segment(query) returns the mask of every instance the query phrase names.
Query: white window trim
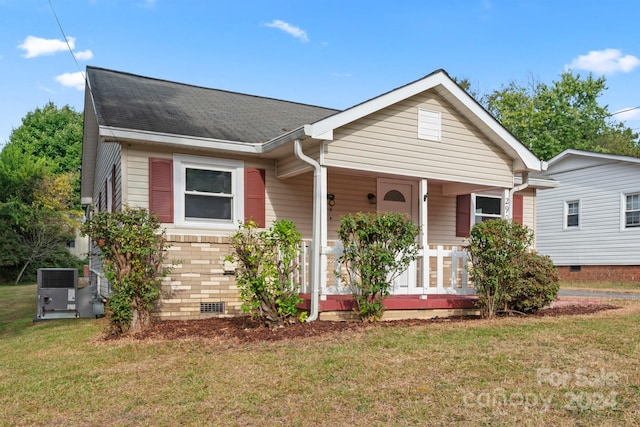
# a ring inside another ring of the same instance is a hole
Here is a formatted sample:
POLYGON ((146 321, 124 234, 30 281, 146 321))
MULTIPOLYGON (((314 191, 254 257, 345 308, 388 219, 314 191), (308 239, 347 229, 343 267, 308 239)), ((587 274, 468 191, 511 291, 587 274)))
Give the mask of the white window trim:
POLYGON ((640 194, 640 192, 630 192, 628 193, 620 193, 620 231, 640 230, 640 226, 626 227, 626 197, 638 194, 640 194))
POLYGON ((418 139, 422 139, 436 141, 441 141, 442 132, 441 117, 441 112, 420 108, 418 108, 418 139), (423 129, 421 125, 424 122, 434 127, 432 129, 423 129))
POLYGON ((572 199, 563 201, 563 230, 569 230, 567 231, 576 230, 580 230, 582 226, 582 198, 572 199), (578 226, 568 226, 568 207, 569 203, 578 202, 578 226))
POLYGON ((244 161, 175 154, 173 158, 174 178, 174 209, 175 225, 179 227, 186 227, 207 229, 226 230, 236 229, 239 223, 243 222, 244 216, 244 161), (202 219, 200 220, 186 219, 184 206, 185 200, 185 192, 186 168, 197 168, 227 171, 232 173, 232 192, 233 196, 232 211, 232 220, 225 220, 202 219))

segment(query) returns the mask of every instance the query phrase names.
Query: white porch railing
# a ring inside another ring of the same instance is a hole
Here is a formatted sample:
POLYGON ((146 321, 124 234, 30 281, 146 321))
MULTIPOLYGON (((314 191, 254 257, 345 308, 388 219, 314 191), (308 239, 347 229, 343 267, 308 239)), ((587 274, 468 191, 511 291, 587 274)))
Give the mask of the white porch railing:
MULTIPOLYGON (((465 295, 474 294, 475 292, 469 281, 467 266, 469 262, 468 254, 465 250, 454 246, 448 247, 441 245, 434 245, 421 251, 420 255, 415 262, 417 268, 410 269, 414 274, 404 275, 403 279, 409 283, 401 283, 393 289, 392 294, 420 294, 424 295, 433 294, 465 295), (423 263, 423 258, 426 254, 427 260, 423 263), (425 275, 421 273, 422 269, 426 269, 425 275)), ((341 241, 331 241, 325 250, 327 255, 327 284, 321 291, 321 296, 332 295, 350 295, 352 292, 349 286, 345 284, 337 277, 346 274, 339 260, 343 248, 341 241)), ((300 248, 299 263, 299 268, 295 273, 295 281, 300 284, 301 293, 310 293, 310 273, 309 268, 312 249, 309 241, 304 241, 300 248)))

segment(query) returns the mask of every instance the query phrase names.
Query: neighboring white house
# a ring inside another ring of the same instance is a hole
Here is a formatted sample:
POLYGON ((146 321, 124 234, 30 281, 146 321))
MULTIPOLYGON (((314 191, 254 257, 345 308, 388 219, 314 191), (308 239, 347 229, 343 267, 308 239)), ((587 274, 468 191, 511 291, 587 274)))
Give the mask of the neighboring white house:
POLYGON ((562 280, 575 281, 600 281, 623 282, 640 280, 640 158, 572 150, 567 150, 548 161, 546 175, 560 182, 557 188, 538 191, 537 248, 540 253, 549 255, 559 269, 562 280))

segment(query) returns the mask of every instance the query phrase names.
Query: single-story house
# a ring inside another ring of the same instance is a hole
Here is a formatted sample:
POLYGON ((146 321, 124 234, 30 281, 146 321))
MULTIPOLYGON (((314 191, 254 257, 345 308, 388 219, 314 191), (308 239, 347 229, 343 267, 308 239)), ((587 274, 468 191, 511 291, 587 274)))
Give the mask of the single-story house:
MULTIPOLYGON (((125 205, 146 208, 161 217, 171 248, 170 257, 181 261, 164 285, 173 296, 162 300, 158 315, 162 319, 182 319, 241 314, 240 302, 232 267, 223 260, 230 251, 229 238, 248 217, 265 227, 281 217, 294 221, 307 245, 302 251, 299 277, 310 319, 340 318, 352 305, 349 289, 335 279, 338 225, 341 216, 348 213, 395 211, 406 212, 420 227, 420 256, 394 284, 393 295, 387 299, 387 316, 418 315, 421 309, 442 310, 447 313, 470 306, 466 295, 474 293, 467 283, 463 245, 473 223, 490 218, 512 218, 534 228, 536 221, 536 190, 544 186, 544 180, 529 180, 529 174, 542 171, 546 166, 442 70, 341 111, 333 109, 167 81, 100 68, 88 67, 85 101, 81 202, 98 210, 116 210, 125 205)), ((91 269, 100 273, 100 257, 93 257, 91 269)))
POLYGON ((640 158, 598 153, 570 149, 564 151, 548 161, 547 176, 561 182, 558 188, 546 189, 538 193, 537 248, 539 252, 549 255, 558 268, 561 280, 577 282, 591 281, 612 282, 637 282, 640 278, 640 158))

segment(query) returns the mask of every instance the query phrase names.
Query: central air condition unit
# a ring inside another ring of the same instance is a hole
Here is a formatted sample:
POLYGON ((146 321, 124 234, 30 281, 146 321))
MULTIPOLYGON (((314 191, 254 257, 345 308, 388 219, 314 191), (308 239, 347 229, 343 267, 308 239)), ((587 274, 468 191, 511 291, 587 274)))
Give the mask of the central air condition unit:
POLYGON ((35 319, 75 318, 79 317, 79 313, 77 309, 76 299, 78 288, 78 273, 76 269, 58 268, 42 268, 37 270, 37 279, 38 289, 37 302, 38 312, 35 319))

